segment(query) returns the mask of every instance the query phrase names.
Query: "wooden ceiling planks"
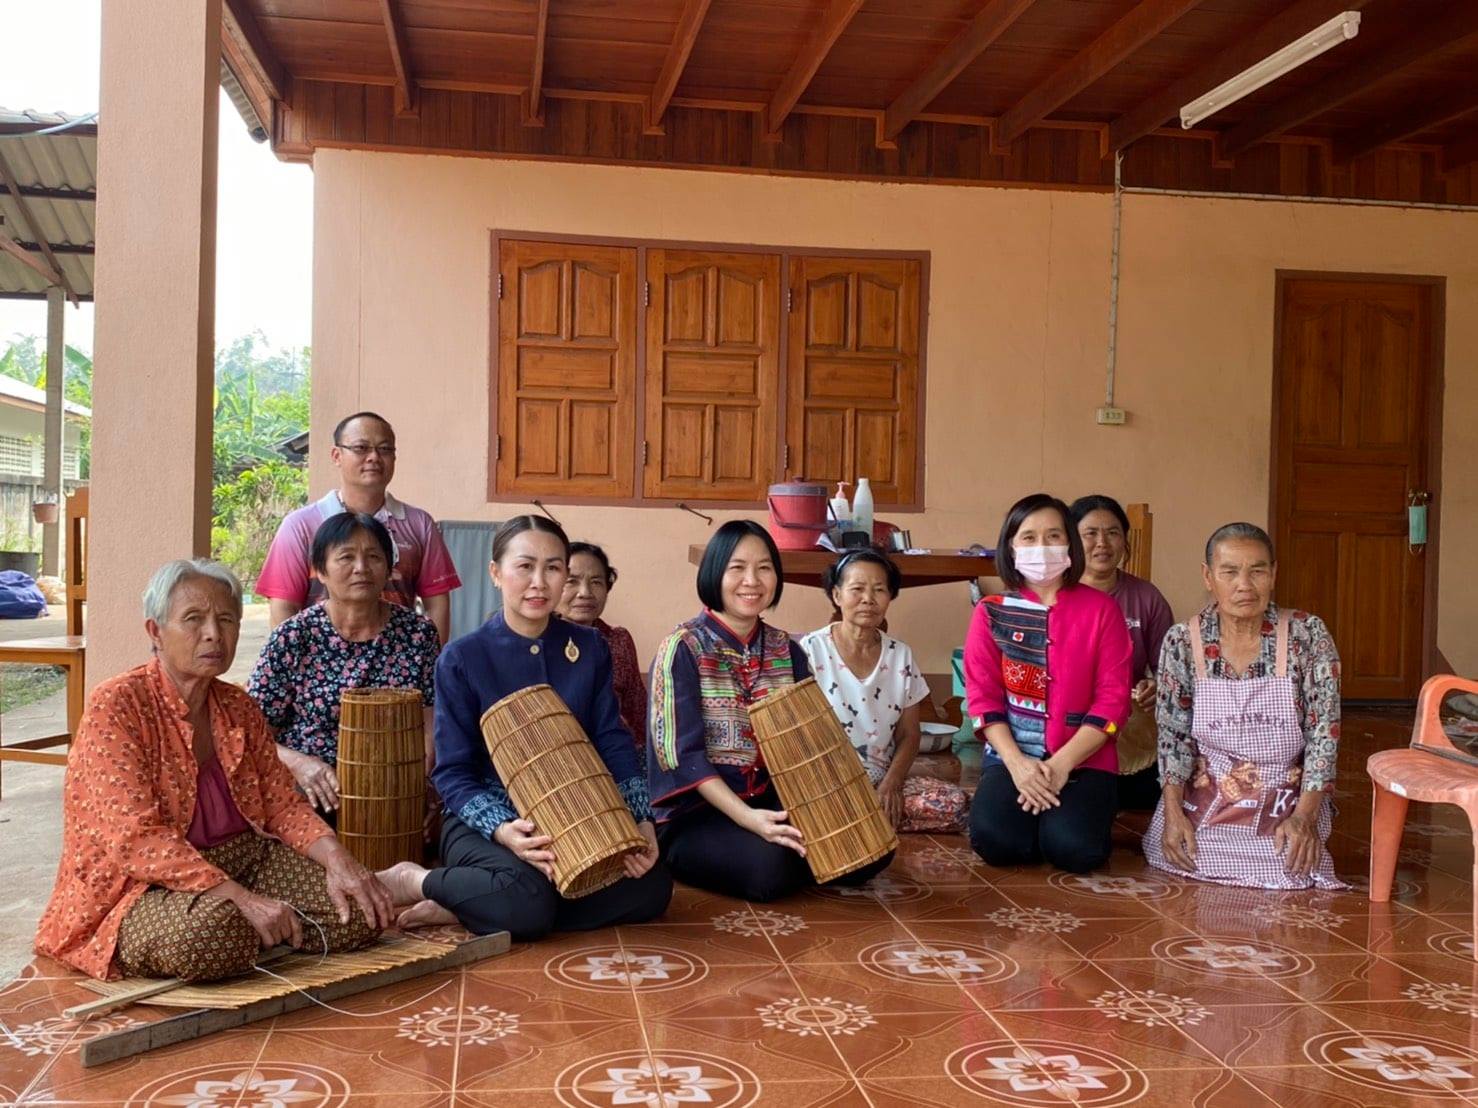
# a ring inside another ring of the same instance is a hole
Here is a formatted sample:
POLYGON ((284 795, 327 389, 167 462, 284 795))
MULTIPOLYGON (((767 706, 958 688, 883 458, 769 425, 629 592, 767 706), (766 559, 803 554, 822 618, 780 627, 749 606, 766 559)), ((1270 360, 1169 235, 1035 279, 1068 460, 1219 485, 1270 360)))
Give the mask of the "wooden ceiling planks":
MULTIPOLYGON (((1460 103, 1478 54, 1478 42, 1458 34, 1477 0, 1123 0, 529 0, 226 0, 234 66, 251 59, 254 82, 278 100, 291 96, 295 82, 449 91, 472 97, 486 116, 485 93, 507 96, 525 125, 539 119, 538 104, 580 98, 646 106, 643 127, 652 131, 680 109, 684 120, 683 156, 711 146, 726 158, 739 146, 755 158, 737 120, 775 140, 778 127, 845 145, 842 133, 871 133, 873 140, 926 130, 926 147, 907 144, 902 163, 943 178, 976 166, 1058 181, 1065 165, 1087 157, 1076 144, 1071 158, 1047 156, 1063 127, 1085 129, 1119 150, 1170 135, 1178 107, 1312 26, 1323 11, 1362 9, 1361 36, 1230 106, 1184 139, 1200 144, 1220 132, 1241 161, 1291 163, 1280 182, 1311 180, 1302 152, 1266 139, 1281 132, 1314 148, 1325 177, 1345 172, 1328 161, 1331 149, 1364 163, 1372 139, 1420 143, 1465 157, 1472 122, 1455 109, 1422 116, 1407 105, 1460 103), (997 33, 961 63, 948 52, 994 11, 1012 13, 997 33), (393 9, 403 36, 398 65, 384 18, 393 9), (996 148, 987 154, 971 153, 990 123, 997 124, 996 148), (710 113, 713 133, 696 140, 692 111, 710 113), (817 112, 854 119, 853 123, 817 122, 817 112), (254 25, 255 45, 247 43, 242 21, 254 25), (1037 131, 1049 132, 1041 141, 1016 149, 1037 131)), ((441 118, 418 131, 423 141, 446 129, 454 101, 436 99, 441 118)), ((1102 167, 1084 162, 1073 169, 1079 184, 1101 184, 1102 167)), ((788 172, 788 146, 754 165, 788 172)), ((831 161, 857 169, 857 157, 839 154, 803 171, 825 173, 831 161)), ((560 111, 560 126, 574 126, 575 111, 560 111)), ((625 127, 627 110, 617 107, 609 117, 625 127)), ((362 101, 366 113, 378 110, 377 94, 362 101)))

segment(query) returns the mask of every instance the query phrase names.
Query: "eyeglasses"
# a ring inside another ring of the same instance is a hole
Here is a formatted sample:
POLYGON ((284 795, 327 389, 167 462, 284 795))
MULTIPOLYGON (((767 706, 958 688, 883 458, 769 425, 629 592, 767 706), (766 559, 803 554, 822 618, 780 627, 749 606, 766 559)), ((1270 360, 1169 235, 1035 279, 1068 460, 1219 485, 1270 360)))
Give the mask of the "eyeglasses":
POLYGON ((347 451, 359 458, 367 457, 370 453, 375 453, 384 458, 395 458, 398 449, 393 445, 381 445, 377 446, 366 443, 356 443, 354 444, 336 444, 339 448, 347 451))

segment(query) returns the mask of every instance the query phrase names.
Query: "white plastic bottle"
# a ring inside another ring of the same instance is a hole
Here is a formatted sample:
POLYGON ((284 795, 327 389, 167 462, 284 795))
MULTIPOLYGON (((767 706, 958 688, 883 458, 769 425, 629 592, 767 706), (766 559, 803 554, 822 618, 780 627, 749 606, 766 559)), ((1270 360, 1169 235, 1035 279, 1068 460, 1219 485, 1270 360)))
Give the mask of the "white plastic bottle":
POLYGON ((838 523, 843 523, 851 519, 851 511, 845 489, 847 483, 839 480, 835 493, 831 499, 831 509, 834 520, 838 523))
POLYGON ((871 536, 873 531, 874 502, 869 480, 865 477, 859 477, 857 485, 857 489, 852 502, 852 521, 850 529, 854 531, 861 531, 871 536))

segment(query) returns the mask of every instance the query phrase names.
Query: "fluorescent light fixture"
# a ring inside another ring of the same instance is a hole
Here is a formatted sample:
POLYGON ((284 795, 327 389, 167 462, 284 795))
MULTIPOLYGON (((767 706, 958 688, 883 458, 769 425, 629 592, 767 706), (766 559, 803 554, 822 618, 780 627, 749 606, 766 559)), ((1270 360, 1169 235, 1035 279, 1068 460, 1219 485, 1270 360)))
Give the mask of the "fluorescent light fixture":
POLYGON ((1217 112, 1358 34, 1361 17, 1359 11, 1345 11, 1181 108, 1180 117, 1182 127, 1188 129, 1217 112))

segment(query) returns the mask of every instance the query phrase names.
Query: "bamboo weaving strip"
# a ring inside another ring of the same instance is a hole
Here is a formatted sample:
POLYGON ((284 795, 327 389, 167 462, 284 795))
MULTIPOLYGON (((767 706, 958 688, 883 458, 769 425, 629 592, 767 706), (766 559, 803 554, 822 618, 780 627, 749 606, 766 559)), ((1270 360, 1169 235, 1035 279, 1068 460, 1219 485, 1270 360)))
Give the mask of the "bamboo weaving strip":
POLYGON ((860 759, 814 678, 777 690, 748 708, 756 738, 786 811, 805 839, 808 863, 818 882, 829 881, 883 857, 897 847, 897 834, 883 812, 860 759))
POLYGON ((550 686, 538 685, 513 693, 488 709, 480 722, 489 753, 517 811, 553 839, 555 885, 567 899, 590 894, 621 879, 626 855, 646 845, 606 766, 577 721, 550 686))

